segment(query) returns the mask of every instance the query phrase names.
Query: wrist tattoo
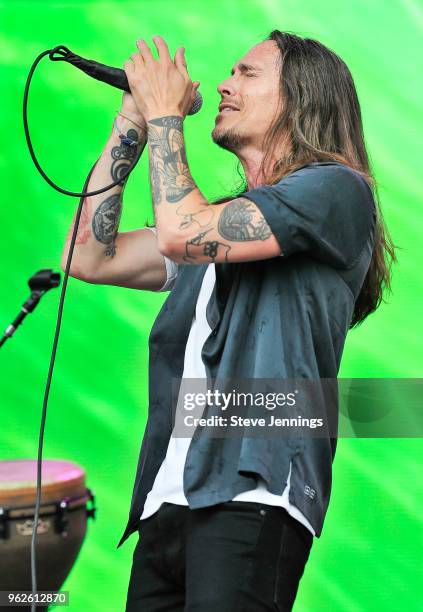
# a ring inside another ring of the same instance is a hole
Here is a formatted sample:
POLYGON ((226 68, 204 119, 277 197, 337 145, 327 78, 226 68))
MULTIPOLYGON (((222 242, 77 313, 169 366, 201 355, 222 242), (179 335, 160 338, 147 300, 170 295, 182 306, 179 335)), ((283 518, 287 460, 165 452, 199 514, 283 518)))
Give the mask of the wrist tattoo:
POLYGON ((175 115, 156 118, 148 122, 148 135, 150 147, 150 172, 151 188, 154 207, 164 199, 172 204, 178 202, 196 188, 189 171, 183 135, 183 118, 175 115))
MULTIPOLYGON (((111 153, 112 159, 114 160, 111 167, 111 174, 113 181, 118 181, 127 171, 127 170, 137 155, 139 140, 138 132, 132 128, 127 131, 126 135, 120 134, 121 144, 112 148, 111 153), (131 142, 135 143, 134 145, 128 144, 131 142)), ((121 180, 123 184, 125 179, 121 180)))

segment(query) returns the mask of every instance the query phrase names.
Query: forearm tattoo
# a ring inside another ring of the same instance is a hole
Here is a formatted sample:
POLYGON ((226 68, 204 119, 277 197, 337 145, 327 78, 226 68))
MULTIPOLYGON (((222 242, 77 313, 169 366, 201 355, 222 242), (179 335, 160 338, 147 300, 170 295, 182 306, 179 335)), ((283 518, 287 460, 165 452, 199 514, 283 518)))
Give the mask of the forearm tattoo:
POLYGON ((100 242, 106 245, 105 254, 107 256, 113 257, 115 255, 116 251, 115 241, 119 224, 121 212, 121 194, 119 193, 110 196, 103 201, 97 209, 93 217, 92 223, 92 227, 95 238, 100 242))
POLYGON ((183 119, 179 116, 165 116, 148 121, 148 133, 150 148, 150 175, 152 196, 154 206, 160 204, 163 200, 172 203, 178 202, 195 189, 195 184, 189 171, 183 135, 183 119))
MULTIPOLYGON (((127 179, 125 177, 119 184, 120 188, 118 193, 109 196, 103 200, 94 213, 92 221, 92 228, 95 238, 100 242, 106 245, 105 256, 112 257, 116 254, 116 240, 122 207, 122 191, 127 179)), ((111 149, 111 156, 113 160, 111 167, 111 176, 114 181, 118 181, 127 171, 138 153, 139 137, 138 132, 134 129, 128 129, 126 135, 120 135, 121 143, 111 149)))
MULTIPOLYGON (((250 200, 240 197, 227 204, 220 215, 216 229, 216 221, 213 223, 216 212, 206 200, 198 210, 198 203, 183 202, 175 211, 181 218, 179 230, 185 230, 192 226, 196 227, 197 234, 186 241, 183 260, 189 263, 195 263, 198 258, 215 263, 216 257, 220 261, 227 261, 231 247, 227 242, 242 242, 268 239, 271 235, 271 231, 263 216, 258 216, 256 208, 250 200), (219 239, 207 240, 207 235, 214 230, 219 239)), ((148 137, 150 148, 150 176, 153 205, 156 206, 163 202, 173 204, 179 202, 195 189, 196 185, 191 176, 188 165, 183 135, 183 119, 179 116, 165 116, 148 121, 148 137)))
MULTIPOLYGON (((113 161, 111 168, 111 174, 113 181, 119 180, 122 175, 127 172, 127 170, 137 155, 138 147, 138 132, 134 129, 129 129, 125 137, 120 136, 121 140, 121 144, 112 148, 111 154, 113 161), (130 146, 129 142, 136 142, 130 146)), ((122 184, 124 182, 123 178, 122 184)))

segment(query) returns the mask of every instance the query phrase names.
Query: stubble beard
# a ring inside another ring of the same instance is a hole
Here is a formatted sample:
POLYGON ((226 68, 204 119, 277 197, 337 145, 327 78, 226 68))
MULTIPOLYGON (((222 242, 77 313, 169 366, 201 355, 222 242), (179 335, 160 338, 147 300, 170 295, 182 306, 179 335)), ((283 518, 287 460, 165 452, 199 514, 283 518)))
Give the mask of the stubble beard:
POLYGON ((215 144, 222 148, 235 153, 239 151, 243 148, 250 143, 250 137, 239 133, 234 130, 228 129, 222 129, 219 125, 213 129, 211 135, 212 139, 215 144))

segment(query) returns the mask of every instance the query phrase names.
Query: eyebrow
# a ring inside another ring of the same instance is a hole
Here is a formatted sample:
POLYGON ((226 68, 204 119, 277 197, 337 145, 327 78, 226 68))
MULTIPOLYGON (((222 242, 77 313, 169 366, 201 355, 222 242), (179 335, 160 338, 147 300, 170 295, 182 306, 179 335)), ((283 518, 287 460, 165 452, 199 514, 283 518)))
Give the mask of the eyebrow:
MULTIPOLYGON (((249 70, 257 71, 261 71, 261 69, 255 66, 248 64, 244 63, 240 63, 238 64, 238 68, 241 72, 245 72, 249 70)), ((230 74, 233 75, 235 71, 233 67, 230 74)))

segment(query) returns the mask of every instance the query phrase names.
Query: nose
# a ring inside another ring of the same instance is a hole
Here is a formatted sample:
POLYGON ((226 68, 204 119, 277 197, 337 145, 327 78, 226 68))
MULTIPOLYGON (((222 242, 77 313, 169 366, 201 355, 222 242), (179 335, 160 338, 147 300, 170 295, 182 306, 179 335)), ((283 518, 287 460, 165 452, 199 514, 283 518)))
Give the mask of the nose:
POLYGON ((235 91, 233 80, 233 77, 229 77, 231 78, 226 79, 219 84, 217 88, 218 93, 223 97, 224 96, 225 96, 229 97, 234 95, 235 91))

